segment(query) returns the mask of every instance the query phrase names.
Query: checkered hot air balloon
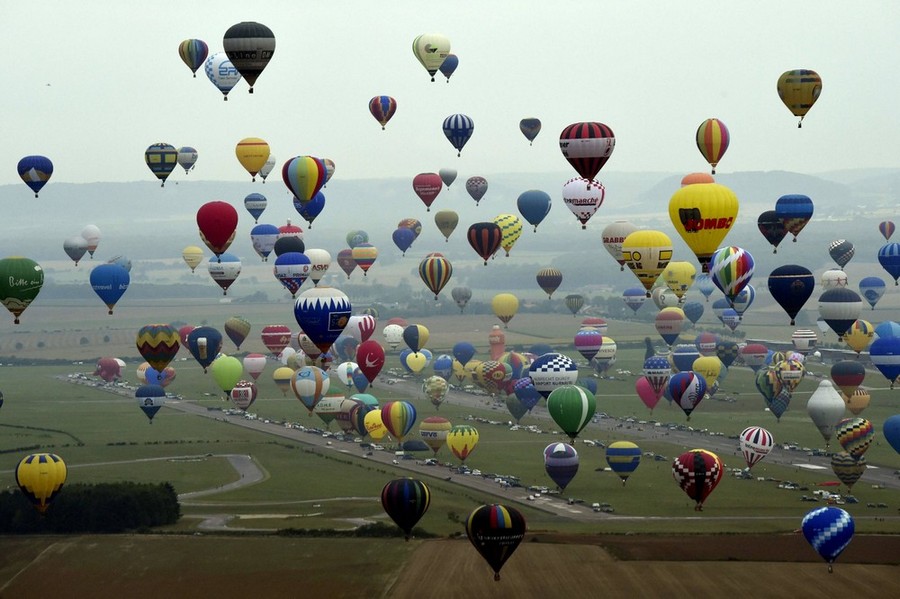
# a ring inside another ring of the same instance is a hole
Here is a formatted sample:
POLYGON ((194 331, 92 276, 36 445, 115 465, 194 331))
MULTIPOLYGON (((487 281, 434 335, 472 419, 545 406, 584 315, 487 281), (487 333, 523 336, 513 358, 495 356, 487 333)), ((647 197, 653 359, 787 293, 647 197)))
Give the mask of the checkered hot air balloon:
POLYGON ((828 564, 829 574, 833 571, 832 564, 844 550, 852 539, 855 528, 854 521, 848 512, 840 508, 829 506, 815 509, 807 513, 802 520, 801 527, 804 537, 816 551, 828 564))
POLYGON ((704 502, 716 487, 723 476, 724 468, 721 460, 716 454, 702 449, 695 449, 678 456, 672 463, 673 476, 682 489, 696 504, 694 509, 701 512, 704 502))
POLYGON ((863 456, 873 441, 875 436, 875 431, 871 422, 864 418, 854 418, 844 419, 839 422, 835 430, 835 435, 839 442, 846 452, 855 458, 859 458, 863 456))

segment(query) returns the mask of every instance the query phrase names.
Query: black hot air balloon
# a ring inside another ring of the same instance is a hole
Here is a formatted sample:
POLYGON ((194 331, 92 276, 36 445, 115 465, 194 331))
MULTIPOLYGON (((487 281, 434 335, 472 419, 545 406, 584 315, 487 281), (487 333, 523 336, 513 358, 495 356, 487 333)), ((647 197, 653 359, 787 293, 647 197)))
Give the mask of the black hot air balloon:
POLYGON ((772 296, 782 307, 791 319, 790 324, 795 325, 794 319, 811 295, 816 284, 815 278, 809 270, 801 266, 792 264, 779 267, 772 271, 768 278, 768 288, 772 296))
POLYGON ((787 234, 788 231, 783 222, 778 216, 775 210, 768 210, 761 213, 758 218, 758 228, 760 232, 773 247, 773 253, 777 253, 777 247, 787 234))
POLYGON ((274 34, 267 26, 254 22, 241 22, 230 27, 226 32, 223 39, 224 50, 229 59, 240 74, 250 85, 249 92, 253 94, 253 87, 258 77, 265 68, 273 55, 276 43, 274 34))
POLYGON ((431 494, 429 488, 421 481, 410 478, 403 478, 393 480, 386 484, 381 493, 382 504, 386 512, 405 534, 405 539, 409 540, 412 529, 418 522, 427 510, 430 504, 431 494))
POLYGON ((484 261, 484 265, 487 265, 487 260, 499 249, 502 239, 502 230, 498 224, 491 222, 479 222, 473 224, 469 227, 467 237, 469 242, 472 247, 484 261))
POLYGON ((466 527, 467 535, 470 541, 495 572, 494 579, 499 582, 501 568, 514 552, 522 540, 526 530, 525 520, 521 513, 514 508, 498 504, 491 504, 476 508, 468 517, 466 527))

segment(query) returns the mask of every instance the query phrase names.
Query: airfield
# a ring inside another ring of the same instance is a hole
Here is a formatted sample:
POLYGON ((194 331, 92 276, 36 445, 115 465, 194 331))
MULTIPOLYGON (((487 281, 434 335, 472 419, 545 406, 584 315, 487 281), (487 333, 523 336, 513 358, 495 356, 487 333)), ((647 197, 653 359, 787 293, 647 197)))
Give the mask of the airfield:
MULTIPOLYGON (((846 489, 819 485, 835 480, 826 458, 808 454, 827 447, 806 414, 805 403, 829 368, 810 359, 807 373, 780 422, 765 410, 748 367, 732 367, 715 398, 704 400, 687 422, 682 412, 663 402, 651 413, 634 395, 634 375, 642 369, 644 336, 658 337, 650 324, 610 321, 610 335, 620 344, 615 367, 598 381, 598 417, 574 442, 582 460, 578 474, 563 494, 536 493, 528 487, 554 487, 543 468, 541 453, 548 443, 564 440, 542 405, 523 417, 516 431, 501 400, 453 390, 438 409, 423 398, 419 377, 386 374, 400 367, 393 350, 381 378, 369 391, 383 402, 404 399, 416 405, 419 419, 434 414, 478 427, 482 440, 466 463, 471 473, 459 473, 459 464, 445 447, 435 458, 444 465, 424 465, 431 452, 399 460, 390 441, 371 453, 351 438, 338 438, 290 394, 282 395, 271 379, 272 362, 258 381, 260 396, 250 410, 255 419, 226 413, 230 406, 209 376, 184 352, 173 363, 178 375, 167 390, 183 398, 169 401, 150 425, 127 388, 100 386, 91 374, 97 356, 112 355, 126 360, 125 382, 136 386, 134 335, 144 315, 137 309, 122 314, 128 325, 53 333, 52 324, 4 337, 0 349, 19 341, 24 347, 15 354, 35 365, 2 366, 5 403, 0 414, 0 472, 7 488, 15 488, 13 469, 23 454, 39 450, 60 454, 69 466, 69 483, 126 480, 173 483, 181 498, 182 520, 170 528, 137 535, 5 538, 0 563, 0 596, 37 596, 62 587, 47 571, 64 572, 79 585, 103 580, 103 590, 93 596, 196 595, 295 594, 298 588, 325 596, 445 596, 462 591, 473 596, 589 595, 604 587, 611 596, 722 596, 766 579, 774 596, 810 596, 826 582, 828 592, 853 592, 859 596, 888 596, 898 582, 900 516, 900 457, 880 438, 866 454, 870 468, 851 491, 858 503, 843 503, 856 521, 856 536, 829 576, 825 565, 796 531, 805 512, 824 503, 801 500, 821 488, 847 496, 846 489), (342 530, 373 522, 389 522, 378 497, 386 481, 402 476, 418 477, 432 487, 432 505, 418 525, 438 539, 297 538, 273 534, 286 529, 342 530), (530 534, 504 568, 499 583, 465 538, 464 519, 476 506, 493 501, 514 504, 526 517, 530 534), (671 477, 671 458, 695 446, 715 451, 726 463, 728 473, 698 514, 671 477), (733 436, 752 423, 769 428, 780 446, 753 468, 751 480, 733 476, 745 466, 733 436), (602 447, 616 440, 634 440, 646 454, 626 485, 606 468, 602 447), (486 474, 517 476, 522 487, 502 487, 486 474), (608 504, 613 512, 593 511, 592 503, 608 504)), ((527 347, 540 340, 566 350, 581 318, 521 314, 506 331, 508 347, 527 347)), ((463 320, 440 317, 420 320, 433 332, 429 347, 436 356, 467 338, 485 355, 493 316, 464 316, 463 320)), ((879 425, 897 411, 894 393, 876 370, 866 373, 873 401, 863 415, 879 425)), ((233 355, 263 350, 257 328, 284 318, 266 314, 238 353, 228 340, 222 350, 233 355)), ((203 316, 212 326, 236 312, 236 306, 217 306, 203 316)), ((771 335, 771 326, 747 324, 747 336, 771 335)), ((348 393, 333 378, 331 392, 348 393)), ((581 359, 582 377, 592 374, 581 359)))

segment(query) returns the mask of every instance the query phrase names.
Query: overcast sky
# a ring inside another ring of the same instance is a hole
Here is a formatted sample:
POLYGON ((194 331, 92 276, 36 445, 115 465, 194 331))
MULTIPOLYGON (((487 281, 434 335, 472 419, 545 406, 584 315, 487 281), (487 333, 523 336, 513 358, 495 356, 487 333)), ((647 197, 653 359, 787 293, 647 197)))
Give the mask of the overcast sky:
POLYGON ((815 173, 833 169, 896 166, 900 121, 895 110, 900 69, 897 36, 900 6, 896 1, 734 2, 597 0, 551 3, 544 0, 430 2, 400 0, 390 3, 220 0, 214 3, 158 0, 147 6, 116 0, 51 1, 37 11, 30 2, 6 6, 0 28, 6 49, 1 183, 19 183, 15 163, 26 154, 44 154, 55 163, 54 181, 76 182, 153 180, 142 154, 155 141, 196 147, 200 156, 192 178, 239 181, 248 177, 234 156, 234 145, 245 136, 267 139, 278 161, 300 153, 332 158, 339 178, 405 177, 446 167, 481 173, 571 170, 558 150, 559 131, 572 122, 597 120, 612 127, 618 144, 604 171, 696 171, 708 168, 693 141, 696 128, 707 117, 723 119, 733 140, 719 167, 720 172, 779 169, 815 173), (185 38, 203 38, 216 53, 226 28, 245 19, 269 25, 278 40, 274 56, 250 96, 243 81, 230 93, 228 103, 200 70, 195 80, 178 56, 177 45, 185 38), (823 77, 823 94, 800 128, 776 94, 776 81, 783 70, 813 68, 823 77), (450 82, 431 81, 410 50, 413 38, 429 31, 447 35, 461 64, 450 82), (475 122, 475 133, 460 158, 441 132, 441 121, 452 113, 467 113, 475 122), (383 94, 397 98, 398 111, 384 132, 367 111, 370 97, 383 94), (523 117, 540 117, 545 127, 531 148, 517 127, 523 117))

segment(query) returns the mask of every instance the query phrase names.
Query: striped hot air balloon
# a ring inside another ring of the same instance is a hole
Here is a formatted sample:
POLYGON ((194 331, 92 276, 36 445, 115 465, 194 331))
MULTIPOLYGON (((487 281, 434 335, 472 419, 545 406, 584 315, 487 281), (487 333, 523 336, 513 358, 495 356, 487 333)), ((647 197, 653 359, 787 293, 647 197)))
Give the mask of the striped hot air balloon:
POLYGON ((581 177, 588 180, 593 180, 609 159, 615 147, 615 137, 611 128, 603 123, 595 122, 578 122, 570 125, 563 129, 559 138, 560 149, 563 155, 581 177))
POLYGON ((470 116, 462 114, 455 114, 445 118, 443 122, 443 131, 448 140, 458 151, 458 156, 461 156, 461 151, 471 137, 474 131, 474 123, 470 116))
POLYGON ((373 97, 369 103, 369 110, 372 115, 381 125, 383 130, 396 111, 397 107, 397 101, 391 96, 382 95, 373 97))
POLYGON ((139 352, 146 362, 158 372, 162 372, 176 355, 180 346, 180 336, 177 330, 169 324, 148 324, 140 328, 136 336, 136 346, 139 352))
POLYGON ((430 256, 423 259, 419 265, 419 276, 432 293, 434 293, 435 300, 438 300, 438 296, 441 291, 449 281, 452 275, 453 271, 452 265, 449 260, 442 256, 430 256))
POLYGON ((605 454, 605 458, 612 471, 616 473, 622 480, 623 487, 630 475, 636 470, 640 463, 642 453, 640 448, 635 443, 627 441, 617 441, 608 445, 605 454))
POLYGON ((728 148, 730 140, 730 135, 728 129, 722 121, 716 118, 711 118, 702 122, 698 128, 696 134, 696 141, 699 151, 711 166, 711 174, 715 175, 715 170, 718 163, 728 148))
POLYGON ((748 469, 752 469, 754 465, 765 457, 770 452, 774 445, 774 439, 771 433, 764 428, 757 426, 752 426, 744 429, 739 436, 739 441, 742 453, 747 464, 748 469))
POLYGON ((413 528, 429 508, 431 499, 431 491, 424 482, 410 478, 402 478, 389 481, 382 490, 381 497, 382 505, 385 511, 404 533, 405 539, 409 540, 413 528))

